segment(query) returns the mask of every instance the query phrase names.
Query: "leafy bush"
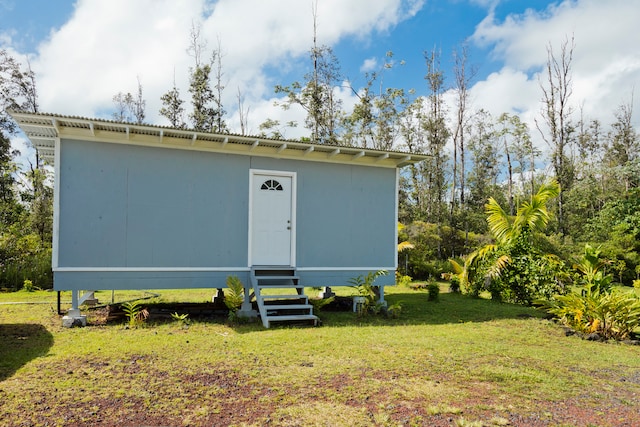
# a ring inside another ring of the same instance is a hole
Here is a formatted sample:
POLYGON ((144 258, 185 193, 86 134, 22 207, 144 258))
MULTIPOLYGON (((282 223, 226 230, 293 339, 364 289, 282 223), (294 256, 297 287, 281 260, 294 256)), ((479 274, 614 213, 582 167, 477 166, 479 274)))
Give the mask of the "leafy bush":
POLYGON ((438 284, 435 280, 430 280, 427 285, 428 296, 428 300, 431 301, 437 302, 439 299, 440 288, 438 284))
POLYGON ((360 275, 348 280, 352 287, 356 288, 359 296, 364 298, 364 306, 359 314, 363 315, 372 312, 380 312, 381 307, 376 304, 376 291, 374 288, 374 283, 377 278, 388 274, 387 270, 381 270, 374 272, 370 272, 366 275, 360 275))
POLYGON ((451 275, 450 278, 450 284, 449 288, 451 293, 461 293, 461 283, 460 278, 456 275, 451 275))
POLYGON ((388 317, 393 318, 399 318, 402 312, 402 303, 398 302, 387 307, 385 312, 388 317))
POLYGON ((640 298, 626 292, 617 290, 609 292, 585 292, 581 294, 574 293, 556 296, 547 308, 548 312, 558 317, 562 323, 578 332, 585 334, 596 333, 604 339, 623 340, 629 338, 636 328, 640 327, 640 298))
POLYGON ((630 337, 636 328, 640 327, 640 299, 634 293, 612 289, 612 275, 603 273, 607 262, 600 259, 601 251, 586 244, 582 259, 575 267, 578 273, 578 292, 562 295, 556 295, 551 301, 542 304, 548 312, 558 317, 561 322, 579 333, 588 334, 597 334, 604 339, 624 340, 630 337))
POLYGON ((541 186, 537 193, 519 207, 515 216, 509 215, 492 197, 485 206, 488 226, 495 242, 476 250, 466 258, 463 270, 459 275, 464 286, 468 288, 471 294, 477 296, 483 290, 488 290, 492 294, 492 299, 530 305, 537 299, 549 299, 555 294, 564 293, 567 277, 562 260, 556 255, 542 253, 536 243, 536 236, 545 229, 550 219, 550 214, 546 207, 547 202, 558 195, 560 190, 557 182, 551 182, 541 186))
POLYGON ((35 288, 32 281, 27 279, 25 279, 23 285, 23 290, 27 292, 34 292, 35 290, 35 288))
POLYGON ((407 275, 402 275, 398 273, 396 273, 396 285, 402 286, 404 287, 408 287, 412 280, 412 277, 407 275))

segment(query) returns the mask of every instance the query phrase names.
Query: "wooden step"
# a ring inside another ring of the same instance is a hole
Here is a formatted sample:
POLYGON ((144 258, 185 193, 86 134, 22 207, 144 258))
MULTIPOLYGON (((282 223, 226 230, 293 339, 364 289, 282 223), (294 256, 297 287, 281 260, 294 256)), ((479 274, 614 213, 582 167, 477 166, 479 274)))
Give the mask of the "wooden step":
POLYGON ((308 310, 313 308, 314 307, 309 304, 272 304, 274 305, 269 304, 264 306, 268 310, 266 311, 282 310, 308 310))
POLYGON ((276 299, 289 300, 302 299, 308 302, 308 298, 307 295, 303 294, 302 295, 296 294, 285 295, 271 294, 261 295, 264 301, 265 300, 278 300, 276 299))
POLYGON ((257 276, 253 276, 258 280, 298 280, 301 278, 298 276, 274 275, 255 275, 257 276))
POLYGON ((261 289, 267 289, 272 288, 270 289, 279 288, 283 288, 300 289, 304 289, 305 286, 301 284, 288 284, 280 282, 278 283, 259 283, 257 286, 261 289))
POLYGON ((300 321, 313 321, 314 325, 317 325, 318 320, 317 316, 310 314, 305 315, 297 315, 275 316, 266 316, 269 323, 277 322, 300 321))

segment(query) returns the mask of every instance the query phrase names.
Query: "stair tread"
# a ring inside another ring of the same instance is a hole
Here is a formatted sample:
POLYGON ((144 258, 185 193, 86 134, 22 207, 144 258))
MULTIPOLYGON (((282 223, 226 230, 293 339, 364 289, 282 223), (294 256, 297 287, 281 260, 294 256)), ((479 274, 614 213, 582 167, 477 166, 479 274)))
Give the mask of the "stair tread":
POLYGON ((270 284, 262 283, 257 285, 257 287, 262 288, 292 288, 303 289, 305 286, 301 284, 292 284, 278 283, 270 284))
POLYGON ((256 275, 255 278, 259 280, 299 280, 300 278, 299 276, 295 276, 271 275, 256 275))
POLYGON ((285 300, 290 299, 303 299, 308 300, 308 299, 307 295, 289 294, 291 295, 273 294, 269 294, 265 295, 261 294, 262 299, 267 299, 271 300, 276 299, 281 299, 285 300))
POLYGON ((275 316, 267 316, 269 322, 280 321, 303 320, 318 320, 318 317, 314 315, 310 314, 306 314, 304 315, 297 315, 275 316))
POLYGON ((265 309, 269 311, 275 310, 290 309, 300 310, 301 309, 312 309, 313 307, 312 305, 308 304, 282 304, 278 305, 274 304, 275 305, 264 305, 265 309))

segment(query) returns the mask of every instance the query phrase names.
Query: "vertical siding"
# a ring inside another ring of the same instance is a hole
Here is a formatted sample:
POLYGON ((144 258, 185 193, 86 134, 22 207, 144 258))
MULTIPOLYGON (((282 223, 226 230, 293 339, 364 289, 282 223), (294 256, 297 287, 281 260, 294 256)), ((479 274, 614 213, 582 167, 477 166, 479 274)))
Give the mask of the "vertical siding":
POLYGON ((396 247, 394 240, 397 219, 395 211, 396 170, 363 166, 257 158, 252 158, 251 167, 258 169, 277 169, 297 172, 297 266, 302 268, 325 267, 391 267, 395 265, 396 247))
POLYGON ((194 152, 64 140, 61 149, 59 267, 213 267, 246 266, 247 252, 246 230, 248 218, 247 190, 248 186, 248 158, 244 157, 194 152))
POLYGON ((396 169, 189 151, 71 140, 62 140, 59 161, 59 205, 58 270, 55 274, 55 289, 136 289, 186 287, 223 287, 226 276, 232 273, 244 278, 248 273, 249 169, 297 172, 296 259, 301 275, 317 286, 327 284, 338 285, 349 277, 365 273, 371 268, 394 267, 396 258, 395 237, 396 221, 396 169))

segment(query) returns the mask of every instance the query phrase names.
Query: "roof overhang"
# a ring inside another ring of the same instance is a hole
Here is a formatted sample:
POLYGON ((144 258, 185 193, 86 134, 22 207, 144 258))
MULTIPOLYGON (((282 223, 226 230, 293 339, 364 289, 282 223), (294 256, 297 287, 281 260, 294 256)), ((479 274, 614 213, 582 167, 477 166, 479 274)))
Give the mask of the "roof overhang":
POLYGON ((229 134, 210 133, 151 125, 116 122, 106 120, 38 113, 28 113, 9 111, 9 113, 38 150, 41 157, 50 163, 54 164, 56 141, 63 139, 70 139, 88 141, 211 152, 336 163, 342 163, 397 168, 416 163, 430 157, 422 154, 413 154, 395 151, 385 151, 343 146, 317 144, 304 142, 229 134))

